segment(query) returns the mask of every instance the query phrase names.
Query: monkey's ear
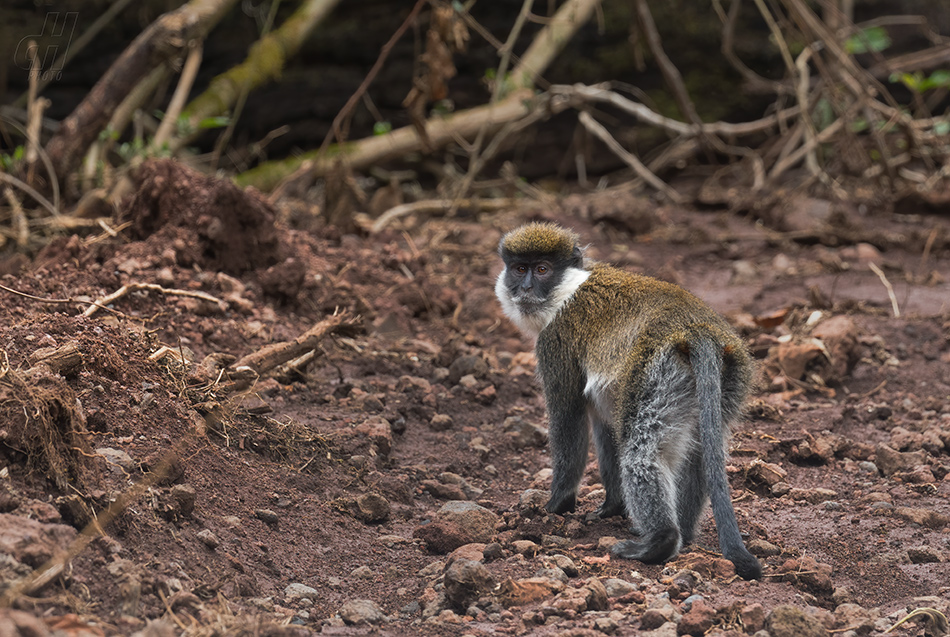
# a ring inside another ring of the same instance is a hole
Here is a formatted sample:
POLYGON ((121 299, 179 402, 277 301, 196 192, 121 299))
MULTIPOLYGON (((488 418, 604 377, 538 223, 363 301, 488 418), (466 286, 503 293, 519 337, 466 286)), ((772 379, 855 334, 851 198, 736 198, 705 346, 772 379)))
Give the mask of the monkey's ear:
POLYGON ((571 257, 571 266, 579 268, 583 268, 583 253, 582 249, 578 246, 574 246, 571 257))

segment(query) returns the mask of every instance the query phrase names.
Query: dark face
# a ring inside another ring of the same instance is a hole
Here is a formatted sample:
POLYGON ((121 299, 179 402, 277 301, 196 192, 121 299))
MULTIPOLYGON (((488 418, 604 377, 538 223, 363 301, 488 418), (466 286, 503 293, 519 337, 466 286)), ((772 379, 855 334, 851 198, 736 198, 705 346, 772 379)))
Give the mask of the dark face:
POLYGON ((517 303, 521 310, 528 314, 539 310, 562 278, 564 267, 547 259, 528 259, 517 257, 511 257, 510 262, 506 260, 505 285, 513 301, 517 303))

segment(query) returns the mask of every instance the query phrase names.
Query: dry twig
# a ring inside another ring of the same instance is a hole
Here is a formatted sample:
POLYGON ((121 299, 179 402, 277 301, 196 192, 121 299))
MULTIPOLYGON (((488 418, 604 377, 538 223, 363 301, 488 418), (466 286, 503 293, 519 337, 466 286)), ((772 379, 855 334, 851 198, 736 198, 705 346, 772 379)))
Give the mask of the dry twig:
POLYGON ((102 308, 131 293, 139 290, 156 291, 164 294, 195 298, 214 304, 223 311, 228 307, 225 302, 205 292, 166 288, 158 284, 142 283, 132 283, 123 286, 114 292, 98 299, 85 310, 83 315, 90 318, 98 309, 102 308))

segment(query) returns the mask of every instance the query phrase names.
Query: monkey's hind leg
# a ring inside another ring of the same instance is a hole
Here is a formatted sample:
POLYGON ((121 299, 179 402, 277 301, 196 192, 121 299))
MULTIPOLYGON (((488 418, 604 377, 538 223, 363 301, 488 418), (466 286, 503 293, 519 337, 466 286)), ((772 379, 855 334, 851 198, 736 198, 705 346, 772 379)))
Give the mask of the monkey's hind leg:
POLYGON ((620 469, 616 445, 610 426, 593 411, 590 416, 598 457, 598 462, 601 481, 605 491, 605 500, 595 513, 599 518, 606 518, 626 513, 622 491, 620 469))
POLYGON ((705 483, 701 450, 696 442, 689 450, 686 460, 678 473, 676 506, 679 526, 683 546, 692 542, 694 538, 699 519, 708 501, 708 491, 705 483))
POLYGON ((621 458, 622 483, 627 507, 635 531, 640 537, 635 540, 623 540, 613 546, 611 552, 614 556, 650 563, 661 563, 676 555, 681 545, 680 535, 673 505, 675 496, 673 479, 667 467, 656 461, 656 455, 646 453, 634 443, 628 442, 625 446, 621 458))
MULTIPOLYGON (((673 352, 659 353, 648 370, 638 401, 630 401, 622 415, 623 437, 620 459, 622 482, 626 505, 639 539, 620 541, 610 550, 615 556, 651 563, 663 562, 675 556, 682 545, 679 487, 683 470, 689 471, 694 437, 692 424, 697 421, 695 388, 689 368, 673 352)), ((688 517, 693 517, 698 508, 694 503, 688 517)), ((694 486, 703 487, 690 478, 694 486)))

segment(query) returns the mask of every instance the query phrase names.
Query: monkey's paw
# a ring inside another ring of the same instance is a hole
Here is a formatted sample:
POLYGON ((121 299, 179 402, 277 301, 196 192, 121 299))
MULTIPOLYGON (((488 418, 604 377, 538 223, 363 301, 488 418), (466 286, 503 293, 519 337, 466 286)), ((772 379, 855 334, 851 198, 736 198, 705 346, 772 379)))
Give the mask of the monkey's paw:
POLYGON ((596 517, 603 519, 615 516, 622 516, 626 517, 626 511, 623 502, 619 501, 611 501, 607 500, 595 512, 596 517))
POLYGON ((673 530, 656 532, 639 540, 625 540, 615 543, 610 551, 614 557, 630 559, 653 564, 665 562, 677 554, 679 539, 678 531, 673 530))
POLYGON ((551 513, 561 514, 569 512, 573 512, 576 508, 576 496, 573 492, 566 495, 557 495, 556 493, 552 493, 552 495, 545 507, 546 510, 551 513))

